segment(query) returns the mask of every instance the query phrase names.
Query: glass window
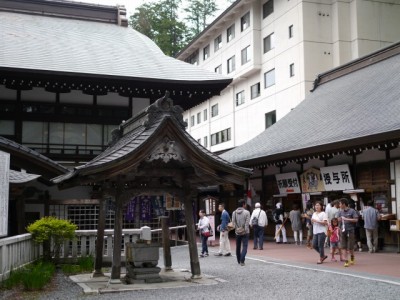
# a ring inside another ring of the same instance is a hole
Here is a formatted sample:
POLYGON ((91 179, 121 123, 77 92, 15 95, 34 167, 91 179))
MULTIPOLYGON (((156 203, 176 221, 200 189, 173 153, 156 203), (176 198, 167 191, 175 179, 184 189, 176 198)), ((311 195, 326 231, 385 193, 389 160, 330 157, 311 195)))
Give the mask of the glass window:
POLYGON ((187 117, 184 121, 186 125, 185 126, 186 129, 188 126, 188 121, 187 117))
POLYGON ((248 12, 242 17, 241 18, 241 31, 243 31, 249 27, 250 25, 250 12, 248 12))
POLYGON ((204 147, 207 148, 208 146, 208 138, 206 135, 203 140, 204 140, 204 147))
POLYGON ((38 122, 24 121, 22 127, 22 143, 30 143, 43 144, 47 144, 48 138, 48 123, 46 122, 38 122))
POLYGON ((98 124, 88 124, 86 125, 87 129, 87 139, 86 144, 89 145, 102 145, 102 126, 98 124))
POLYGON ((267 88, 275 84, 275 69, 273 69, 269 71, 265 73, 264 72, 264 76, 265 88, 267 88))
POLYGON ((233 56, 227 60, 227 72, 228 74, 234 71, 235 69, 235 56, 233 56))
POLYGON ((218 104, 216 104, 212 106, 211 109, 211 117, 214 117, 218 115, 218 104))
POLYGON ((222 65, 220 65, 215 68, 215 73, 222 74, 222 65))
POLYGON ((275 42, 274 33, 271 33, 271 34, 264 38, 264 43, 263 41, 264 49, 264 53, 266 53, 275 47, 275 42))
POLYGON ((64 142, 65 144, 84 145, 86 142, 86 124, 70 123, 65 123, 64 129, 64 142))
POLYGON ((205 59, 209 58, 210 52, 210 47, 208 44, 207 46, 203 48, 203 60, 207 60, 205 59))
POLYGON ((198 144, 201 144, 201 139, 197 139, 198 144))
POLYGON ((203 119, 205 122, 208 118, 208 111, 206 108, 203 112, 203 119))
POLYGON ((198 65, 199 57, 199 52, 197 49, 195 52, 188 57, 185 61, 191 64, 198 65))
POLYGON ((266 129, 276 123, 276 111, 272 111, 270 112, 265 114, 265 123, 266 129))
POLYGON ((289 69, 290 73, 290 77, 293 77, 295 75, 294 70, 294 63, 293 63, 291 64, 290 65, 289 69))
POLYGON ((216 133, 215 133, 211 135, 211 146, 215 145, 231 140, 231 129, 229 128, 216 133))
POLYGON ((265 18, 269 16, 269 15, 273 13, 274 9, 273 0, 271 0, 267 1, 267 2, 263 4, 263 18, 265 18))
POLYGON ((235 24, 234 24, 228 28, 227 31, 227 42, 229 42, 234 39, 235 35, 235 24))
POLYGON ((241 54, 241 61, 242 65, 250 61, 251 59, 251 51, 250 46, 245 47, 247 48, 242 49, 241 54))
POLYGON ((10 120, 0 120, 0 135, 14 135, 15 133, 14 125, 14 121, 10 120))
POLYGON ((216 39, 215 37, 214 44, 214 52, 218 51, 222 46, 222 37, 220 34, 216 39))
POLYGON ((244 104, 245 100, 245 94, 244 90, 236 94, 236 106, 238 106, 242 104, 244 104))
POLYGON ((201 112, 197 113, 197 124, 201 123, 201 113, 199 113, 201 112))
POLYGON ((64 143, 64 123, 50 123, 49 126, 49 143, 52 144, 60 144, 60 145, 64 143))
POLYGON ((293 25, 290 25, 288 29, 289 29, 289 38, 292 38, 293 36, 293 25))
POLYGON ((195 115, 191 116, 191 124, 189 125, 194 126, 195 124, 195 116, 193 116, 195 115))
POLYGON ((260 84, 259 82, 251 86, 251 99, 253 99, 260 96, 260 84))

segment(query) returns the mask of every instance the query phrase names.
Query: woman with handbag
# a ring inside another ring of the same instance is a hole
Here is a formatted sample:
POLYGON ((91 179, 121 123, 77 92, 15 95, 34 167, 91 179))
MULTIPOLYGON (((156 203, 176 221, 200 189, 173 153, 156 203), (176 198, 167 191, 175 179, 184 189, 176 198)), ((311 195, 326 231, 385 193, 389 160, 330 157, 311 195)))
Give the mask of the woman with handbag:
POLYGON ((200 255, 198 256, 202 257, 206 257, 209 256, 207 242, 209 237, 211 233, 210 228, 210 224, 209 220, 207 216, 205 216, 205 212, 202 208, 199 212, 199 216, 200 218, 198 224, 198 228, 201 240, 202 246, 202 250, 200 255))

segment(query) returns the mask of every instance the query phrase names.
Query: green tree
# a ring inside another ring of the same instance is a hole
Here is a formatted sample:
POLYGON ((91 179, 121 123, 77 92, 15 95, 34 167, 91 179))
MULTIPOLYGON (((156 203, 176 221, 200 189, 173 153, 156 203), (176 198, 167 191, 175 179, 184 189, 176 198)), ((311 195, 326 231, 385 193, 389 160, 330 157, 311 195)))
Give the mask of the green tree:
POLYGON ((178 20, 178 10, 181 0, 163 0, 161 1, 148 3, 142 5, 136 9, 134 14, 130 18, 130 25, 136 30, 151 38, 165 54, 171 56, 175 56, 184 46, 186 42, 187 28, 185 24, 178 20))
POLYGON ((45 260, 51 260, 51 249, 53 249, 56 263, 58 263, 59 255, 61 247, 66 240, 70 240, 75 238, 75 231, 78 227, 74 224, 69 221, 55 218, 56 217, 44 217, 31 224, 27 227, 27 231, 32 234, 33 239, 35 242, 43 244, 43 251, 45 260))
POLYGON ((213 17, 218 8, 214 0, 190 0, 188 7, 184 9, 189 15, 185 18, 190 24, 190 33, 192 38, 196 36, 204 30, 208 25, 207 20, 211 17, 213 17))

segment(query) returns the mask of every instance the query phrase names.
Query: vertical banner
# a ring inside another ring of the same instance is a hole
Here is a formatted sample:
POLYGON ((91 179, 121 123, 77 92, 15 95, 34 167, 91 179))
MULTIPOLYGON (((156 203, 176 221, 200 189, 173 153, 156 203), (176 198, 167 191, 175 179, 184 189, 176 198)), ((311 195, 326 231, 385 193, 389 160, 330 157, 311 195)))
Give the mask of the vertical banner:
POLYGON ((328 167, 321 167, 320 169, 326 191, 345 190, 354 189, 350 172, 349 167, 346 163, 345 165, 340 165, 328 167))
POLYGON ((137 197, 135 197, 131 199, 126 208, 125 216, 125 220, 128 222, 133 222, 135 218, 135 214, 137 202, 137 197))
POLYGON ((144 196, 140 196, 140 220, 148 222, 151 221, 151 200, 149 196, 145 195, 144 196))
POLYGON ((164 216, 165 214, 165 210, 164 205, 163 196, 151 196, 151 200, 153 209, 157 217, 164 216))
POLYGON ((0 237, 7 236, 8 234, 8 216, 9 194, 9 172, 10 158, 10 154, 0 151, 0 237))

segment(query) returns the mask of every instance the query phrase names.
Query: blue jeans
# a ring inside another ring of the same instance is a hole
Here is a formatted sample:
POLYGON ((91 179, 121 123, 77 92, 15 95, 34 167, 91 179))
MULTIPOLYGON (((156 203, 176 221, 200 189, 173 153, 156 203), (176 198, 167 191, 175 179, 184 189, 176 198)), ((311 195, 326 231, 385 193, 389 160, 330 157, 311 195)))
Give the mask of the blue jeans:
POLYGON ((313 248, 320 254, 320 258, 324 258, 325 257, 324 248, 324 244, 326 236, 326 234, 324 233, 313 234, 313 248))
POLYGON ((236 255, 238 263, 244 263, 245 261, 245 257, 247 253, 248 243, 249 238, 249 234, 244 234, 246 235, 236 235, 236 255))
POLYGON ((253 226, 254 230, 254 248, 263 249, 264 230, 264 228, 260 226, 256 225, 253 226))
POLYGON ((206 237, 201 234, 200 233, 201 238, 202 248, 201 254, 208 254, 208 244, 207 246, 208 237, 206 237))

